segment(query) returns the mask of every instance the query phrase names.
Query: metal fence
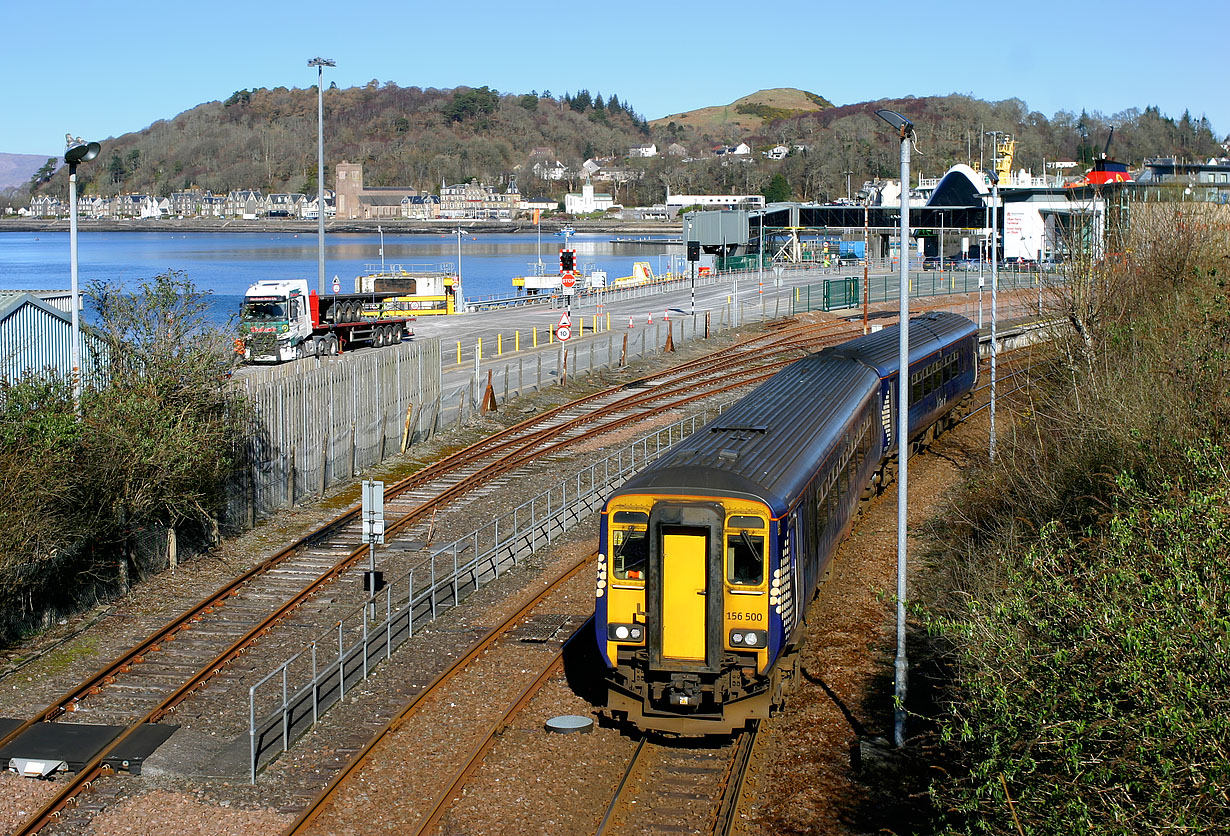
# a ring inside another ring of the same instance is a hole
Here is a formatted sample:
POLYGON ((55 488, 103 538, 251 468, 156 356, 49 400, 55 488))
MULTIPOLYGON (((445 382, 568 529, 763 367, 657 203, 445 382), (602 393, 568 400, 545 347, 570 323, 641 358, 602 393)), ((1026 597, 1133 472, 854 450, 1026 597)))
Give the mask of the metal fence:
POLYGON ((241 389, 255 409, 256 423, 245 449, 236 452, 246 466, 240 468, 229 493, 227 520, 232 526, 251 527, 257 518, 278 509, 293 506, 305 496, 322 494, 330 485, 351 479, 356 473, 400 451, 404 444, 420 441, 432 434, 438 426, 441 388, 439 340, 425 339, 378 351, 342 357, 302 360, 281 366, 249 370, 231 384, 241 389))
MULTIPOLYGON (((798 287, 792 291, 790 313, 794 314, 817 310, 828 311, 861 305, 863 300, 863 280, 861 276, 850 276, 798 287)), ((909 272, 909 293, 912 299, 957 294, 973 294, 981 290, 990 293, 991 275, 989 271, 956 269, 946 270, 909 272)), ((1063 281, 1062 274, 1028 270, 1017 271, 1005 269, 998 272, 998 290, 1002 292, 1025 289, 1039 290, 1063 281)), ((867 296, 870 304, 893 301, 899 298, 900 274, 883 274, 868 276, 867 296)))
POLYGON ((418 631, 473 592, 593 514, 611 491, 648 463, 657 459, 674 443, 694 432, 721 409, 688 417, 636 441, 454 542, 423 550, 422 565, 394 581, 341 618, 330 632, 320 635, 249 688, 250 776, 254 783, 257 771, 282 753, 326 712, 418 631))

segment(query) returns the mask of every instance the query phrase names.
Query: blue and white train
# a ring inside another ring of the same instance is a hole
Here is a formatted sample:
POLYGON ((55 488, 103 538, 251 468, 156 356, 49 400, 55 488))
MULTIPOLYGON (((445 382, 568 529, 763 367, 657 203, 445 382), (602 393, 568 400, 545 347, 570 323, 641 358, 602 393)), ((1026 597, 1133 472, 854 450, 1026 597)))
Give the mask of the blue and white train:
MULTIPOLYGON (((641 728, 686 734, 727 734, 779 707, 797 670, 805 608, 828 571, 835 549, 852 524, 859 505, 895 475, 897 448, 898 326, 894 326, 809 356, 789 366, 621 486, 608 498, 601 515, 595 627, 599 650, 608 668, 606 712, 641 728)), ((918 444, 954 423, 967 407, 977 379, 978 341, 976 325, 957 314, 931 313, 910 320, 909 421, 911 443, 918 444)))

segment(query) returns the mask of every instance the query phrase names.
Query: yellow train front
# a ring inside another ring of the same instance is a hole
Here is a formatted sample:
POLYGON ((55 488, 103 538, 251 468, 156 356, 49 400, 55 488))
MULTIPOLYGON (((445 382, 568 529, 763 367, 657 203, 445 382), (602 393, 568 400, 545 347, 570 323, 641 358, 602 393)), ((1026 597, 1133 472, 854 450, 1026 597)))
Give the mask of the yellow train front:
POLYGON ((765 562, 766 541, 772 539, 770 510, 759 502, 698 496, 666 499, 646 494, 624 494, 609 503, 603 517, 603 547, 598 570, 597 602, 605 632, 605 651, 615 676, 609 682, 607 709, 639 726, 690 734, 727 733, 752 718, 768 716, 770 697, 763 678, 770 666, 770 597, 781 593, 765 562))
MULTIPOLYGON (((594 622, 598 649, 607 667, 607 713, 641 728, 689 735, 730 733, 780 707, 797 670, 803 611, 828 572, 835 549, 852 524, 859 503, 885 482, 896 453, 896 327, 806 357, 786 368, 613 491, 601 514, 594 622)), ((931 314, 910 322, 910 439, 918 438, 966 400, 977 375, 977 331, 971 322, 953 314, 931 314)))

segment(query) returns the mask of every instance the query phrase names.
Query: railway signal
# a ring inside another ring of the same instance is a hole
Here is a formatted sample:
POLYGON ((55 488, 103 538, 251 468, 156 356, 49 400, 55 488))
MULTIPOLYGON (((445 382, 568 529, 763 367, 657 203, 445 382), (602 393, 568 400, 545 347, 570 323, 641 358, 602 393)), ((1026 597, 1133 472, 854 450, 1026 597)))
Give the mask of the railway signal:
POLYGON ((574 249, 560 249, 560 274, 564 275, 575 272, 576 261, 574 249))
MULTIPOLYGON (((364 480, 362 484, 362 538, 369 546, 369 570, 364 572, 363 589, 373 596, 384 586, 383 573, 375 569, 375 543, 383 544, 385 540, 384 485, 383 481, 364 480)), ((375 604, 372 604, 373 616, 375 604)))

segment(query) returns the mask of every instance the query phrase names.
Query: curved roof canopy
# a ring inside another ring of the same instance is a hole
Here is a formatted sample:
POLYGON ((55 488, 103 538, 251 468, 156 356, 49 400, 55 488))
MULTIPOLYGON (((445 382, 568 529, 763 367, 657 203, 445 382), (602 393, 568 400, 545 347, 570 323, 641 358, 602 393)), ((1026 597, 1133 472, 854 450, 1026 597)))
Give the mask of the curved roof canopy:
POLYGON ((982 175, 965 164, 958 164, 950 168, 940 181, 927 202, 928 206, 960 207, 965 206, 982 206, 984 202, 982 197, 990 193, 982 175))

